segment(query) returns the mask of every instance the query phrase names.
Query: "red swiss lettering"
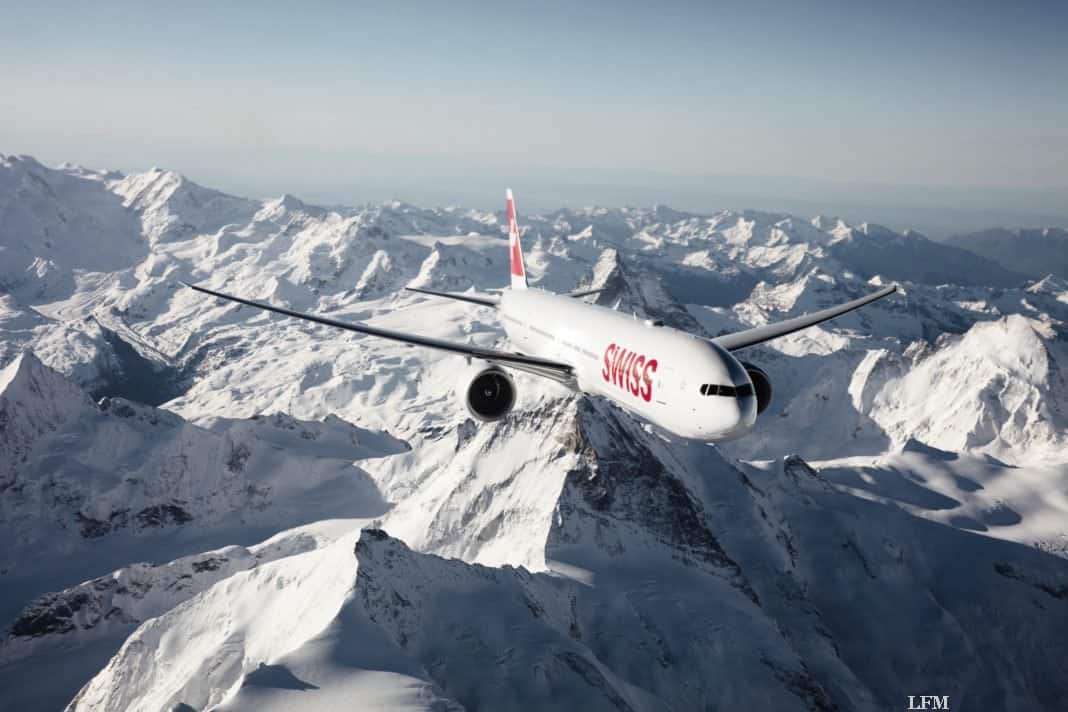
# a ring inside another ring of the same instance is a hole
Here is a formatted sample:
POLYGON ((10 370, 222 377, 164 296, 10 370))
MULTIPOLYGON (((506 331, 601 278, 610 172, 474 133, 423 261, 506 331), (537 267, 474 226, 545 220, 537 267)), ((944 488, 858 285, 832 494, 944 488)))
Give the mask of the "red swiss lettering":
POLYGON ((642 380, 643 382, 640 391, 640 395, 643 400, 647 402, 651 400, 652 394, 652 374, 656 372, 659 362, 655 359, 649 359, 646 363, 643 371, 642 380))
POLYGON ((606 349, 604 355, 604 366, 602 370, 602 377, 606 382, 610 380, 610 371, 614 354, 617 348, 616 343, 611 343, 606 349))
POLYGON ((619 377, 617 381, 617 385, 626 390, 630 368, 630 365, 637 354, 631 350, 621 362, 619 372, 619 377))
POLYGON ((620 383, 620 377, 623 363, 629 353, 626 349, 622 348, 617 351, 615 363, 613 364, 612 375, 612 381, 617 387, 620 383))
POLYGON ((603 357, 601 376, 604 381, 615 385, 648 402, 652 399, 653 385, 652 375, 656 373, 658 366, 657 360, 619 346, 613 342, 606 347, 603 357))
POLYGON ((630 391, 630 395, 638 396, 638 383, 642 373, 642 364, 645 363, 645 356, 640 354, 638 358, 633 361, 627 371, 627 390, 630 391))

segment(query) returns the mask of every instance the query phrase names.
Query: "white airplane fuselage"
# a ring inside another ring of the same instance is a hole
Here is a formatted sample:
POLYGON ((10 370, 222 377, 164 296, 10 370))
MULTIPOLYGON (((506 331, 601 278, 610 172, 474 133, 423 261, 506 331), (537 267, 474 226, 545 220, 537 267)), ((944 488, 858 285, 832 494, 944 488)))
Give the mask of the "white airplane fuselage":
POLYGON ((572 364, 578 388, 585 393, 601 396, 678 436, 699 441, 720 441, 738 437, 752 430, 757 418, 757 400, 747 370, 728 351, 700 337, 576 299, 532 288, 504 290, 498 307, 503 326, 511 341, 525 354, 572 364), (745 395, 707 395, 702 392, 704 383, 740 389, 745 395))

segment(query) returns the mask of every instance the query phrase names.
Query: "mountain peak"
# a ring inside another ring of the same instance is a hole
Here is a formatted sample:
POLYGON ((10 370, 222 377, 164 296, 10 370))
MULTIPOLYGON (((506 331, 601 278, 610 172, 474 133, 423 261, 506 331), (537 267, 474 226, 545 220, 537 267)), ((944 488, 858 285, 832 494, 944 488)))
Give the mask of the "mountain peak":
POLYGON ((40 168, 47 168, 31 155, 25 154, 0 154, 0 162, 7 167, 40 168))
POLYGON ((43 364, 32 351, 25 350, 0 372, 0 462, 0 490, 14 482, 17 476, 17 466, 29 452, 40 437, 59 428, 62 424, 94 406, 87 394, 60 374, 43 364))
POLYGON ((289 193, 284 193, 277 198, 264 201, 253 219, 257 221, 276 221, 292 213, 300 213, 320 215, 323 211, 317 208, 313 208, 295 196, 289 193))
POLYGON ((22 352, 10 363, 0 371, 0 396, 4 393, 13 382, 25 379, 29 373, 38 366, 43 367, 43 365, 31 351, 27 350, 22 352))
MULTIPOLYGON (((463 291, 477 286, 477 276, 487 274, 493 274, 495 265, 491 258, 466 246, 449 244, 437 239, 434 244, 431 252, 423 262, 418 275, 410 282, 409 286, 437 289, 447 291, 463 291)), ((501 266, 498 272, 503 274, 506 266, 501 266)))
POLYGON ((624 259, 616 248, 606 248, 601 253, 587 278, 580 281, 579 288, 601 289, 595 300, 597 304, 616 308, 625 313, 632 313, 638 317, 654 319, 671 326, 697 334, 705 334, 704 329, 664 287, 658 274, 624 259))
POLYGON ((91 405, 91 401, 83 391, 60 374, 43 363, 32 350, 26 349, 0 371, 0 398, 11 398, 45 400, 62 393, 74 399, 91 405))

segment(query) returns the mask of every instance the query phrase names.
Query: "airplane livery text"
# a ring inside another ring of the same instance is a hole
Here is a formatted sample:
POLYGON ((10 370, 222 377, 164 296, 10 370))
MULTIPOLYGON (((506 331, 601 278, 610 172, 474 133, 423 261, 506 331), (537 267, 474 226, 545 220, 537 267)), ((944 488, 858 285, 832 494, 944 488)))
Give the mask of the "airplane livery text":
POLYGON ((604 355, 604 365, 601 375, 606 382, 615 384, 647 402, 652 399, 652 375, 656 372, 658 365, 657 359, 648 358, 644 355, 620 347, 612 342, 606 349, 604 355))

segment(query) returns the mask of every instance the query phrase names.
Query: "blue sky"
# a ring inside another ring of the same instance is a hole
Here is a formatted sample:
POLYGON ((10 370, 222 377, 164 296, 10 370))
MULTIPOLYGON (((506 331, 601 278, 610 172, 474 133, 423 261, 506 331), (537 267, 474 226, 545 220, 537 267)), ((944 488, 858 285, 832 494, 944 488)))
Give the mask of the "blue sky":
POLYGON ((501 179, 534 188, 580 186, 628 187, 628 202, 663 200, 701 201, 695 186, 713 185, 721 192, 765 175, 813 196, 885 194, 887 200, 960 195, 991 210, 1055 209, 1068 190, 1068 2, 811 2, 276 3, 0 3, 0 151, 135 171, 159 164, 237 192, 264 196, 288 190, 315 200, 354 202, 391 195, 440 202, 476 195, 501 179))

